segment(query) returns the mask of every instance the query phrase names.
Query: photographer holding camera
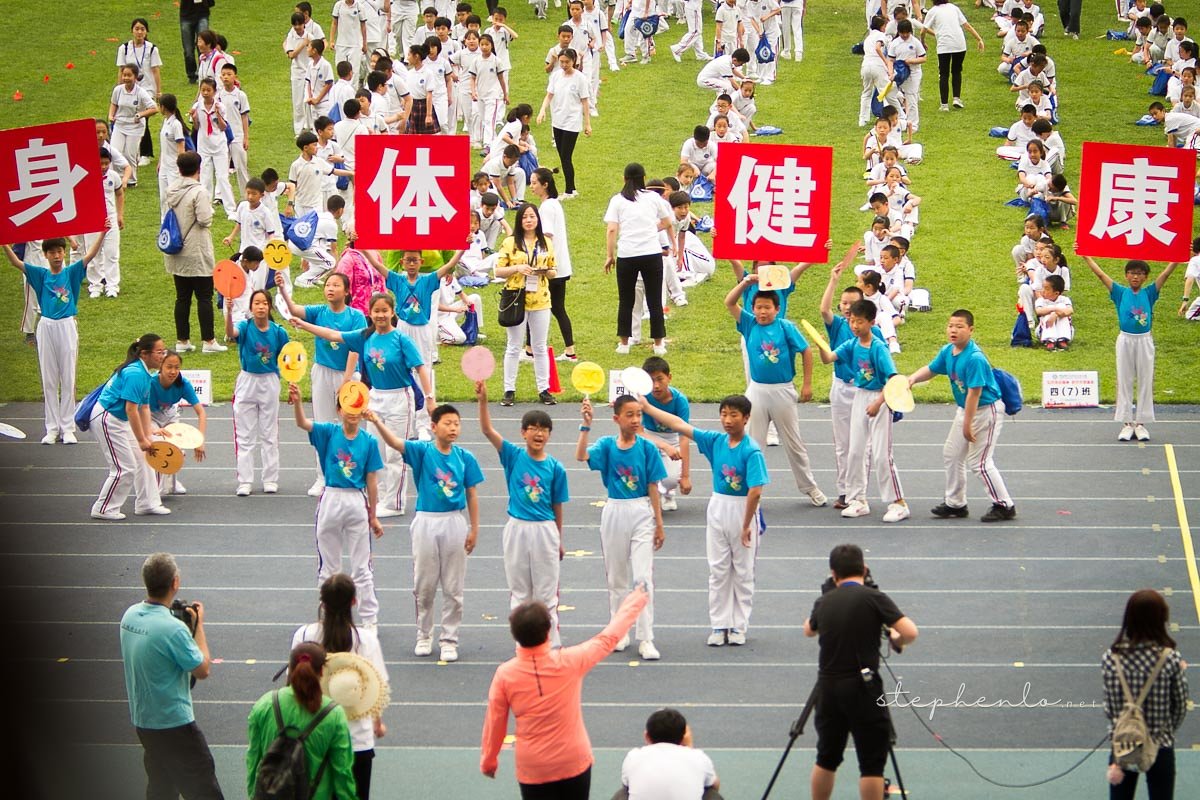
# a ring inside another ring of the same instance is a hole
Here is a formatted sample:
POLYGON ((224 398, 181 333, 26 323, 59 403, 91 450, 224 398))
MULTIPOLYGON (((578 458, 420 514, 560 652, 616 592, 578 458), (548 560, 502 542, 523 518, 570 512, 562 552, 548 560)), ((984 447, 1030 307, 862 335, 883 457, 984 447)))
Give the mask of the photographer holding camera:
POLYGON ((827 581, 803 629, 807 637, 819 636, 818 680, 811 699, 815 704, 815 723, 818 735, 816 762, 810 780, 812 798, 826 800, 832 795, 837 769, 842 761, 848 735, 853 737, 860 769, 859 792, 861 800, 881 800, 885 794, 883 773, 893 736, 888 707, 881 701, 884 692, 879 670, 881 632, 886 627, 890 645, 897 653, 917 638, 918 629, 872 581, 860 547, 845 543, 834 548, 828 557, 833 578, 827 581))
POLYGON ((204 612, 201 603, 185 604, 175 599, 180 587, 180 573, 172 555, 157 552, 146 559, 141 571, 148 598, 128 608, 121 621, 120 641, 131 719, 144 750, 144 763, 148 779, 146 800, 174 800, 181 795, 186 800, 224 800, 216 777, 214 761, 203 734, 195 723, 190 689, 192 679, 208 678, 211 662, 203 625, 204 612))

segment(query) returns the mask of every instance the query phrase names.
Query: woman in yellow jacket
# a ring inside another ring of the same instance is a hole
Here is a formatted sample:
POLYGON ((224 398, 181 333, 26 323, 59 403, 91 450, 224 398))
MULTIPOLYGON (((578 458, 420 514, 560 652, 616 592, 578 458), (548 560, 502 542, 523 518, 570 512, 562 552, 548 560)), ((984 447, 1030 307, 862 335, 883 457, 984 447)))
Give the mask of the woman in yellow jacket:
POLYGON ((504 360, 504 392, 501 405, 510 407, 514 404, 519 361, 528 329, 533 352, 535 380, 541 403, 555 406, 556 401, 549 391, 549 365, 547 344, 551 315, 549 280, 556 276, 553 246, 543 233, 540 216, 536 207, 523 203, 516 211, 517 224, 513 235, 506 238, 501 244, 495 269, 495 277, 507 279, 504 289, 525 289, 525 315, 522 324, 506 328, 507 342, 504 360))

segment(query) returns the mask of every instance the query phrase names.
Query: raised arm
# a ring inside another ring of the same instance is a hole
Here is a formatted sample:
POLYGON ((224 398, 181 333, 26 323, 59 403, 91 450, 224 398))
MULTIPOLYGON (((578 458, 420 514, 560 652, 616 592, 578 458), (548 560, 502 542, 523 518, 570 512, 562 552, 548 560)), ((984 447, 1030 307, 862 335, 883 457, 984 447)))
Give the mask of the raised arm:
POLYGON ((1097 278, 1099 279, 1106 289, 1111 290, 1113 286, 1113 280, 1099 265, 1092 257, 1084 255, 1081 257, 1097 278))
POLYGON ((292 406, 295 420, 297 427, 306 432, 312 432, 314 423, 307 418, 303 406, 303 400, 301 396, 300 387, 294 383, 288 383, 288 403, 292 406))
POLYGON ((3 250, 5 255, 12 266, 23 273, 24 273, 25 269, 24 261, 17 257, 15 252, 10 245, 4 243, 3 250))
POLYGON ((96 258, 102 246, 111 224, 110 222, 106 222, 105 228, 93 242, 83 256, 82 262, 86 265, 96 258))
POLYGON ((225 329, 227 341, 235 341, 238 339, 238 334, 232 319, 233 307, 232 298, 226 298, 225 307, 225 329))
POLYGON ((647 414, 659 424, 688 438, 694 438, 694 428, 679 417, 656 407, 649 403, 646 398, 643 396, 638 398, 643 412, 647 414))
POLYGON ((1167 264, 1163 271, 1158 276, 1155 281, 1156 288, 1161 292, 1162 288, 1177 266, 1177 262, 1172 262, 1167 264))
POLYGON ((397 436, 382 421, 375 412, 368 410, 363 413, 363 418, 374 424, 377 434, 387 446, 401 453, 405 452, 405 440, 397 436))
POLYGON ((492 426, 488 404, 486 385, 485 381, 476 381, 475 386, 476 395, 479 405, 479 420, 482 433, 497 451, 501 450, 504 442, 503 438, 492 426))
POLYGON ((588 462, 589 431, 593 420, 593 409, 590 399, 586 398, 582 401, 581 408, 581 424, 575 454, 576 460, 580 462, 588 462))
POLYGON ((727 294, 724 300, 725 307, 729 313, 735 320, 740 319, 742 309, 739 305, 739 301, 744 290, 748 285, 758 281, 758 277, 756 273, 746 273, 737 284, 735 284, 727 294))
POLYGON ((344 343, 344 337, 342 332, 310 323, 295 315, 291 321, 294 327, 308 332, 320 338, 333 342, 344 343))

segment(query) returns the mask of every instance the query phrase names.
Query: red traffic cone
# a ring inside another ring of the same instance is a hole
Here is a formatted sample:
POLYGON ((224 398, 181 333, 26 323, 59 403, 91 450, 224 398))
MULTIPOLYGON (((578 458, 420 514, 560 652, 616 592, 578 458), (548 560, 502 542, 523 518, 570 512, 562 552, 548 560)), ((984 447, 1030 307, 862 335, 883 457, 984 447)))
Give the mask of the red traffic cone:
POLYGON ((15 101, 19 101, 23 100, 23 96, 22 91, 18 90, 13 93, 12 100, 15 101))
POLYGON ((547 355, 549 362, 549 382, 548 391, 552 394, 560 394, 562 390, 556 365, 555 355, 552 347, 547 347, 547 355))

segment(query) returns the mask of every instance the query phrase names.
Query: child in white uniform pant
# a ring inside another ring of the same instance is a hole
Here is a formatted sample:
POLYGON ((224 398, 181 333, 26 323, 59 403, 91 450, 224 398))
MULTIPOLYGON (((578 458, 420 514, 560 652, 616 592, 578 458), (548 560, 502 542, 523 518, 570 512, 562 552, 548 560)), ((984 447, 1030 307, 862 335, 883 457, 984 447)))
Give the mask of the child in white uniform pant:
POLYGON ((84 247, 88 249, 93 243, 100 242, 100 249, 95 259, 87 264, 89 298, 99 298, 102 292, 113 299, 119 295, 121 275, 120 268, 120 232, 124 225, 125 196, 120 176, 111 167, 111 152, 102 147, 100 160, 107 221, 107 229, 98 233, 84 234, 83 239, 84 247))
POLYGON ((229 148, 225 130, 230 123, 226 115, 227 111, 216 97, 217 86, 215 79, 205 78, 200 82, 200 98, 191 108, 190 115, 195 133, 198 153, 201 157, 201 167, 200 182, 214 199, 223 203, 227 215, 233 212, 235 204, 228 171, 229 148))

